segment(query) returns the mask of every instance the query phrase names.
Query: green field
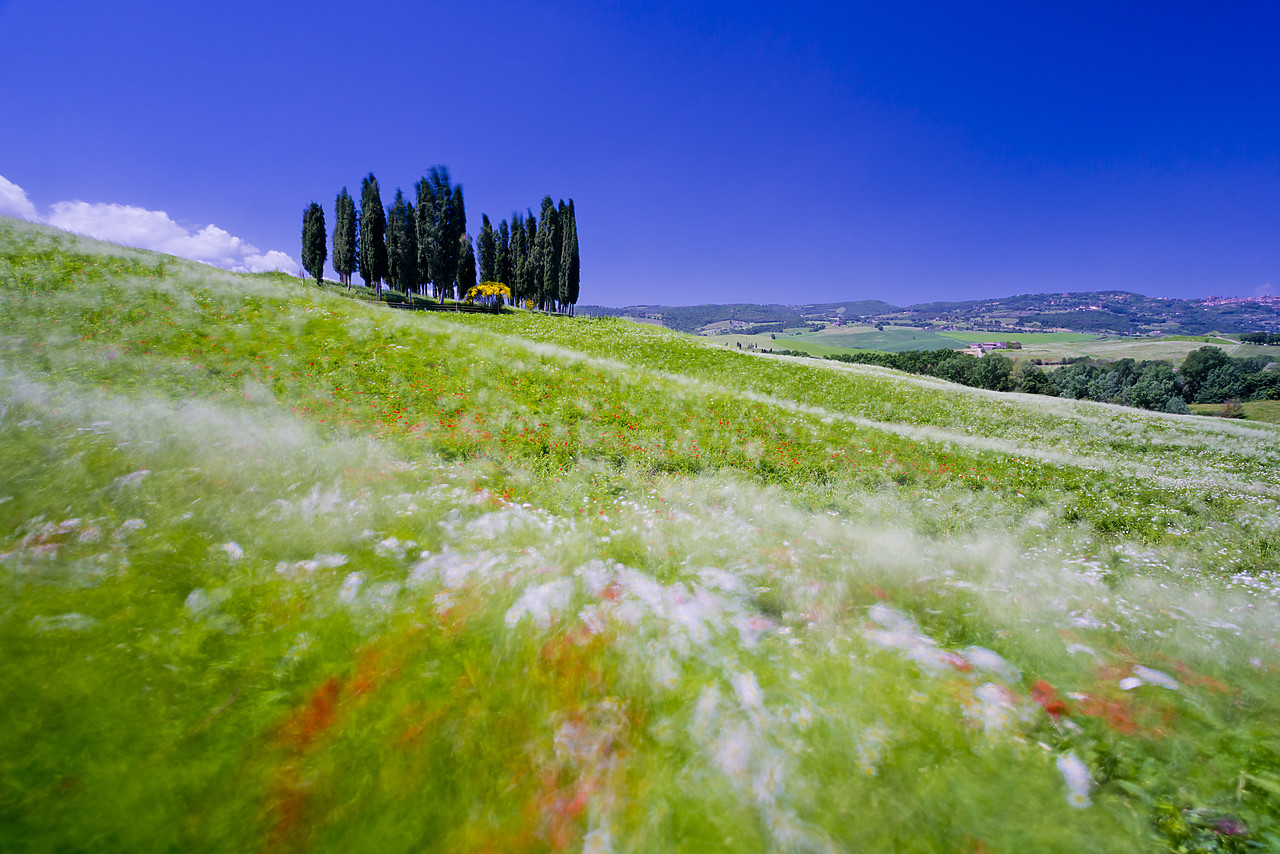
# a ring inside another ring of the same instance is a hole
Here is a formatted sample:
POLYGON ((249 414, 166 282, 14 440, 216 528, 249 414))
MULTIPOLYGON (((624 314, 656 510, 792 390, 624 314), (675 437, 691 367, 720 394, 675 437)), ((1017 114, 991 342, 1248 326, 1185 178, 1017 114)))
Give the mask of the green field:
POLYGON ((1024 347, 1045 344, 1092 342, 1100 340, 1103 336, 1072 332, 1024 333, 981 331, 971 332, 965 331, 948 331, 941 334, 961 342, 1019 341, 1023 343, 1024 347))
POLYGON ((1160 338, 1124 338, 1065 332, 1020 334, 1005 332, 936 331, 901 327, 887 327, 881 332, 872 327, 829 327, 821 330, 797 334, 757 335, 718 334, 708 336, 709 340, 734 348, 740 343, 745 348, 798 350, 817 356, 833 355, 858 350, 878 350, 890 352, 952 348, 961 350, 971 342, 1016 340, 1023 344, 1022 349, 1002 353, 1016 360, 1040 359, 1045 362, 1055 363, 1067 358, 1086 356, 1107 360, 1122 359, 1180 361, 1193 351, 1206 344, 1221 346, 1231 355, 1239 357, 1264 354, 1274 355, 1279 348, 1236 344, 1226 339, 1210 336, 1164 336, 1160 338))
POLYGON ((708 336, 710 340, 736 348, 738 343, 742 343, 744 348, 752 344, 761 349, 794 349, 821 356, 858 350, 879 350, 893 352, 921 349, 963 348, 963 344, 952 338, 943 336, 928 330, 898 327, 887 327, 881 332, 872 327, 846 327, 842 326, 807 332, 753 335, 719 334, 708 336))
MULTIPOLYGON (((1102 340, 1040 344, 1023 347, 1017 356, 1022 359, 1039 358, 1045 361, 1057 362, 1063 359, 1084 356, 1108 360, 1130 358, 1137 361, 1156 360, 1179 362, 1194 350, 1207 345, 1202 341, 1186 340, 1117 338, 1102 340)), ((1234 355, 1239 345, 1225 344, 1221 347, 1230 355, 1234 355)))
POLYGON ((9 851, 620 851, 1187 852, 1280 850, 1280 427, 974 389, 877 368, 736 352, 708 339, 608 318, 398 312, 273 275, 239 275, 0 218, 0 848, 9 851))
MULTIPOLYGON (((1256 421, 1276 424, 1280 424, 1280 401, 1265 400, 1244 402, 1240 404, 1245 420, 1256 421)), ((1191 404, 1190 408, 1197 414, 1218 416, 1223 410, 1224 404, 1191 404)))

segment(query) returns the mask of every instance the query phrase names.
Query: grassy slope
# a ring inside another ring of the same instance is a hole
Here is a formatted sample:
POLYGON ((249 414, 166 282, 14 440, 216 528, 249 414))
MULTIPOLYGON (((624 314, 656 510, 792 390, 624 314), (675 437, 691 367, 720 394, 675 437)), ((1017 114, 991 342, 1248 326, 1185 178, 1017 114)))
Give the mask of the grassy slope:
POLYGON ((1024 334, 989 332, 942 332, 890 327, 881 332, 871 327, 829 327, 822 330, 794 335, 722 335, 709 336, 709 340, 732 347, 753 344, 760 349, 791 349, 822 356, 868 349, 895 352, 921 349, 962 348, 970 342, 1017 340, 1023 343, 1022 349, 1005 354, 1016 359, 1040 359, 1053 362, 1072 357, 1087 356, 1110 360, 1132 358, 1140 361, 1152 359, 1180 362, 1190 352, 1206 344, 1221 346, 1231 355, 1242 356, 1264 352, 1267 348, 1238 345, 1224 339, 1205 336, 1166 336, 1159 339, 1114 338, 1078 333, 1040 333, 1024 334))
POLYGON ((281 276, 237 276, 0 220, 0 596, 0 835, 8 848, 415 850, 989 850, 1217 850, 1246 842, 1279 845, 1280 742, 1276 599, 1280 434, 1275 428, 966 389, 882 370, 748 355, 655 328, 604 319, 406 315, 322 293, 281 276), (1176 676, 1178 688, 1119 686, 1138 664, 1176 676), (1072 796, 1055 760, 1079 758, 1094 783, 1072 796))
MULTIPOLYGON (((1246 402, 1240 404, 1246 420, 1280 424, 1280 401, 1265 400, 1246 402)), ((1192 404, 1191 407, 1194 413, 1217 416, 1224 410, 1224 404, 1192 404)))

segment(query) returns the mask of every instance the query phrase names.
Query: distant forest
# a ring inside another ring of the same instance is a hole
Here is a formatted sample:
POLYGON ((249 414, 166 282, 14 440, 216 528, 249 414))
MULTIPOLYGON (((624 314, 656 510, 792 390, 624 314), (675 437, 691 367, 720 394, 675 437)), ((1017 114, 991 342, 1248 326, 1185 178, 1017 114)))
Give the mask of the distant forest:
MULTIPOLYGON (((332 237, 332 264, 342 283, 350 288, 355 271, 380 298, 384 281, 391 286, 393 299, 430 294, 437 300, 454 299, 508 300, 547 311, 572 313, 579 297, 580 260, 574 200, 554 202, 550 195, 544 197, 537 218, 529 208, 523 216, 517 212, 494 228, 486 214, 475 240, 468 234, 462 186, 453 184, 447 167, 435 166, 415 186, 416 205, 397 188, 393 204, 384 208, 378 182, 372 172, 363 179, 359 210, 345 186, 336 196, 332 237)), ((313 200, 303 213, 302 254, 304 270, 320 281, 329 249, 324 208, 313 200)))
MULTIPOLYGON (((1168 362, 1125 359, 1105 363, 1085 357, 1074 359, 1055 371, 1044 371, 1033 363, 1017 363, 992 351, 980 358, 946 349, 897 353, 863 352, 826 356, 830 360, 851 363, 872 364, 936 377, 974 387, 1000 391, 1016 391, 1119 404, 1174 413, 1189 413, 1188 403, 1229 403, 1265 399, 1280 400, 1280 370, 1275 369, 1280 356, 1265 355, 1238 359, 1230 357, 1218 347, 1206 346, 1191 352, 1176 372, 1168 362)), ((787 355, 810 356, 797 351, 783 351, 787 355)))

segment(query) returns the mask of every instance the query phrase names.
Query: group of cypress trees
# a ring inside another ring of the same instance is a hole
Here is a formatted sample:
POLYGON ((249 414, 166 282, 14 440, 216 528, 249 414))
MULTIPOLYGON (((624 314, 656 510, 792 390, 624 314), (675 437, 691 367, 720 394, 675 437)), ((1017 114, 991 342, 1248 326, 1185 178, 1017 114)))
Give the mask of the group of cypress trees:
POLYGON ((480 276, 482 281, 502 282, 511 289, 513 302, 531 302, 539 309, 571 313, 579 298, 580 262, 574 201, 554 203, 549 195, 542 200, 540 215, 536 219, 530 210, 523 219, 518 213, 512 215, 510 226, 505 219, 494 230, 487 216, 482 216, 482 226, 478 237, 480 276))
MULTIPOLYGON (((549 195, 543 199, 539 216, 513 214, 510 226, 504 219, 495 230, 486 214, 477 240, 479 257, 467 231, 462 186, 453 184, 447 167, 435 166, 415 185, 416 206, 397 189, 393 205, 384 209, 377 180, 372 172, 362 180, 360 210, 344 186, 336 198, 333 237, 333 265, 342 283, 351 288, 351 273, 358 271, 366 285, 380 293, 383 282, 405 294, 431 293, 438 299, 462 297, 480 281, 506 284, 515 303, 528 303, 544 310, 571 313, 579 295, 580 267, 574 201, 554 203, 549 195)), ((303 214, 303 267, 319 281, 326 259, 324 211, 313 201, 303 214)))

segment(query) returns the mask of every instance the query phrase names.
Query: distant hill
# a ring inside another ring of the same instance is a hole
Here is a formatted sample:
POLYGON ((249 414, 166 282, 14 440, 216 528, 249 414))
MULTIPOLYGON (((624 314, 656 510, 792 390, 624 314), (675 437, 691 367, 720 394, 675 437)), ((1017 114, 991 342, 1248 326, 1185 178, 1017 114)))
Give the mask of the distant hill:
POLYGON ((927 303, 901 307, 875 300, 799 305, 711 304, 691 306, 638 305, 625 307, 579 306, 579 314, 630 317, 690 333, 725 327, 801 327, 813 323, 833 324, 842 322, 1008 331, 1064 331, 1125 334, 1193 334, 1280 331, 1280 297, 1175 299, 1150 297, 1122 291, 1019 295, 993 299, 927 303))

